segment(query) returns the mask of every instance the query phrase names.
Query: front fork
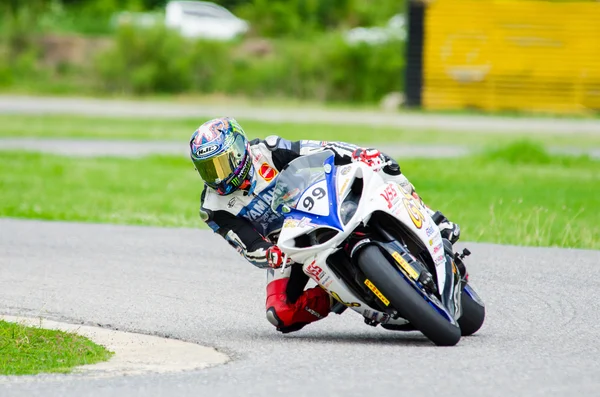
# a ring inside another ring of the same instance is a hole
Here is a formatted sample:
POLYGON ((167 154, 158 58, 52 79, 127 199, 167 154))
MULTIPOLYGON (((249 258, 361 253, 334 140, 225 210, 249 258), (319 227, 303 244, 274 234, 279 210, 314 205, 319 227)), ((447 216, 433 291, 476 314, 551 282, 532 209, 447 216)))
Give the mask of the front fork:
POLYGON ((405 276, 414 281, 419 288, 421 288, 429 294, 441 298, 441 302, 448 312, 454 315, 455 319, 459 318, 462 313, 461 302, 461 295, 464 280, 455 262, 457 262, 464 267, 461 259, 470 254, 467 249, 463 255, 453 254, 452 244, 448 241, 449 247, 445 247, 446 255, 446 279, 444 291, 438 292, 438 288, 430 271, 422 262, 418 260, 401 244, 390 235, 382 228, 378 228, 378 232, 382 233, 385 241, 371 240, 368 234, 358 233, 363 239, 355 239, 354 242, 347 246, 347 251, 350 257, 353 257, 358 249, 367 244, 375 244, 388 254, 390 260, 405 276))
POLYGON ((439 297, 434 279, 431 273, 422 262, 418 260, 401 244, 395 240, 391 239, 387 241, 371 240, 368 235, 364 235, 362 239, 357 241, 347 247, 347 252, 352 259, 358 250, 365 245, 377 245, 381 249, 388 254, 390 262, 394 264, 403 274, 414 282, 428 293, 433 294, 439 297))

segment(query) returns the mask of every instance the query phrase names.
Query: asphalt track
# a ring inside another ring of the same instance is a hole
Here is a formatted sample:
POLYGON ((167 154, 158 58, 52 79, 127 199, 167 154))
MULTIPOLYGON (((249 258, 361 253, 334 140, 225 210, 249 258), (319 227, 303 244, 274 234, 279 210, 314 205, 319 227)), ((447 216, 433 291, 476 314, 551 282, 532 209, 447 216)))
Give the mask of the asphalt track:
POLYGON ((201 371, 167 375, 134 376, 100 379, 71 376, 44 375, 33 378, 3 378, 0 382, 0 396, 196 396, 424 396, 595 396, 600 394, 600 324, 600 299, 596 296, 600 286, 600 251, 528 248, 482 244, 467 244, 473 253, 468 263, 472 281, 487 304, 488 319, 480 332, 447 349, 434 346, 418 333, 400 333, 369 327, 353 312, 330 316, 294 334, 278 335, 264 317, 265 271, 251 267, 219 238, 207 230, 172 229, 0 219, 0 313, 39 316, 54 319, 172 337, 216 347, 233 358, 228 364, 201 371))
POLYGON ((492 132, 546 134, 550 133, 561 134, 600 134, 600 119, 544 118, 506 117, 478 115, 454 115, 356 110, 338 110, 300 107, 279 108, 232 104, 180 103, 173 101, 140 101, 108 100, 84 98, 38 97, 6 95, 0 95, 0 114, 73 114, 104 117, 185 118, 230 116, 245 120, 272 122, 314 123, 336 124, 342 123, 370 126, 387 126, 446 131, 474 131, 480 133, 492 132))

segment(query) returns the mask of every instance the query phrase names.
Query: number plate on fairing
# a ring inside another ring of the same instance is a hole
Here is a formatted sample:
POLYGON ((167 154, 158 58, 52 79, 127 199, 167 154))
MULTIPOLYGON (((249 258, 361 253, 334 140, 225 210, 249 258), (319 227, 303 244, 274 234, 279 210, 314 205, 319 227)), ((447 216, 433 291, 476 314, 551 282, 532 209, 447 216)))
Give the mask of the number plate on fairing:
POLYGON ((325 216, 329 215, 329 202, 327 190, 328 188, 326 179, 319 182, 313 185, 304 192, 297 204, 297 209, 311 214, 325 216))

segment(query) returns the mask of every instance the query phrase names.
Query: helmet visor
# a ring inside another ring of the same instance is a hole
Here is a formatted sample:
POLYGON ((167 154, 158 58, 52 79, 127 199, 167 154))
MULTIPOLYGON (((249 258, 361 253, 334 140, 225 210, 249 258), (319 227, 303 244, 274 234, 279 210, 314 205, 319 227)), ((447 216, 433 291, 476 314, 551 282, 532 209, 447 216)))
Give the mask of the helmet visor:
POLYGON ((222 182, 231 176, 238 169, 246 154, 245 138, 241 135, 236 138, 231 146, 221 154, 207 159, 195 160, 193 161, 201 177, 210 187, 215 188, 222 182))

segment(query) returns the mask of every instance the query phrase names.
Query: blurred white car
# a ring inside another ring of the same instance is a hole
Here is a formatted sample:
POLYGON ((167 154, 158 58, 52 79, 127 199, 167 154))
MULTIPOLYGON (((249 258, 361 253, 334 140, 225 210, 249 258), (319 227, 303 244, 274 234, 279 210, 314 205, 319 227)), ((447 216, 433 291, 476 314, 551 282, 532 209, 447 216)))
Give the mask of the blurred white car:
POLYGON ((190 38, 204 38, 218 40, 229 40, 234 38, 239 35, 246 33, 249 29, 249 24, 244 20, 237 17, 226 9, 214 3, 201 1, 169 1, 166 6, 165 25, 170 28, 178 30, 182 36, 190 38))
POLYGON ((385 43, 391 40, 406 40, 407 35, 405 18, 403 14, 397 14, 392 17, 384 27, 359 27, 351 29, 345 33, 345 39, 348 44, 354 44, 365 43, 371 45, 376 45, 385 43))
POLYGON ((178 32, 183 36, 189 38, 203 38, 215 40, 229 40, 247 32, 249 28, 248 22, 237 17, 226 9, 212 2, 198 1, 169 1, 166 6, 165 13, 135 12, 121 12, 112 19, 113 26, 126 25, 132 25, 142 27, 151 27, 164 22, 165 26, 178 32))

